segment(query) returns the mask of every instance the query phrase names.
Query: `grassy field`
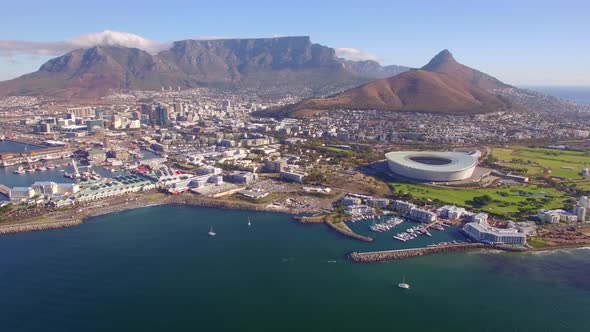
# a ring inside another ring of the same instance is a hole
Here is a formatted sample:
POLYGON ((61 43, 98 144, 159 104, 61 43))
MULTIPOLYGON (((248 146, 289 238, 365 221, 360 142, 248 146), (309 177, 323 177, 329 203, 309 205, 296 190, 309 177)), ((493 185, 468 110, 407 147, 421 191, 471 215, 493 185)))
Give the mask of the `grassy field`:
POLYGON ((560 192, 551 188, 543 188, 535 186, 514 186, 488 189, 484 188, 471 189, 463 188, 458 189, 416 184, 396 183, 391 183, 396 193, 401 194, 409 194, 415 198, 438 200, 445 203, 466 207, 478 211, 484 211, 509 218, 514 213, 518 213, 520 208, 537 209, 552 209, 562 207, 566 197, 560 192), (483 206, 479 207, 472 202, 475 197, 488 195, 492 200, 483 206))
POLYGON ((492 155, 500 160, 499 164, 506 166, 520 168, 526 168, 528 171, 527 175, 551 175, 573 180, 582 178, 580 174, 584 168, 590 167, 590 153, 584 152, 539 148, 533 148, 518 146, 508 148, 493 148, 492 155), (549 169, 551 173, 544 172, 549 169))

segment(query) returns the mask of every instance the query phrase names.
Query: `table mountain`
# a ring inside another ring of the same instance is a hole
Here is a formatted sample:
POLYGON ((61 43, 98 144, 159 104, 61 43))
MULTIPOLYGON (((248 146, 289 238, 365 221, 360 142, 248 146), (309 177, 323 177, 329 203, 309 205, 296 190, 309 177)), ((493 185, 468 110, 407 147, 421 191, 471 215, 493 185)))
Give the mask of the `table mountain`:
POLYGON ((158 90, 162 87, 186 88, 211 85, 219 87, 267 89, 286 89, 290 91, 306 89, 317 95, 353 87, 372 79, 403 71, 405 67, 391 66, 383 67, 375 62, 355 62, 338 58, 333 48, 311 43, 310 37, 281 37, 276 38, 200 40, 186 40, 174 42, 170 49, 154 55, 138 49, 116 46, 98 46, 87 49, 79 49, 48 61, 37 71, 9 81, 0 82, 0 95, 44 95, 67 98, 96 98, 112 92, 139 89, 158 90))

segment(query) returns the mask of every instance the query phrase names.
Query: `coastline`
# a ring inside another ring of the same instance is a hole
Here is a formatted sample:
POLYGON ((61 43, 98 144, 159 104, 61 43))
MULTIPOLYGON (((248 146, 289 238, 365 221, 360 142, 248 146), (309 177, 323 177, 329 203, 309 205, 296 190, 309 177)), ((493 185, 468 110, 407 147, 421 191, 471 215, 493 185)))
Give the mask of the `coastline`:
POLYGON ((293 217, 298 223, 307 223, 297 216, 305 212, 296 213, 292 211, 269 208, 262 206, 254 206, 253 204, 244 202, 228 202, 210 199, 203 197, 173 196, 163 195, 154 200, 150 200, 145 197, 139 196, 134 199, 117 202, 114 200, 105 202, 99 207, 89 205, 74 207, 63 210, 58 210, 24 219, 4 225, 0 225, 0 235, 36 231, 79 226, 91 218, 109 214, 142 208, 167 205, 174 206, 182 206, 215 208, 222 209, 260 211, 288 214, 293 217))
MULTIPOLYGON (((360 241, 371 242, 373 238, 361 235, 341 228, 329 222, 313 217, 300 216, 311 211, 303 211, 296 212, 289 209, 279 209, 260 206, 246 202, 230 202, 210 199, 206 197, 194 196, 171 196, 158 193, 156 199, 151 199, 145 194, 133 198, 120 201, 115 200, 101 204, 101 206, 81 206, 55 211, 25 219, 5 225, 0 225, 0 236, 26 232, 39 231, 63 228, 75 227, 80 225, 92 218, 113 213, 148 207, 168 205, 175 206, 203 207, 234 210, 238 209, 254 211, 261 211, 287 214, 293 217, 297 222, 305 224, 325 224, 340 235, 360 241), (108 203, 116 203, 112 205, 108 203)), ((586 247, 590 248, 590 243, 575 243, 541 248, 530 248, 517 249, 509 247, 496 246, 492 249, 524 253, 529 253, 582 248, 586 247)), ((369 253, 375 256, 368 260, 360 259, 351 259, 351 253, 346 255, 351 261, 367 263, 387 261, 399 259, 395 253, 393 259, 391 253, 400 250, 386 250, 369 253), (381 258, 375 260, 377 256, 381 258)), ((421 254, 401 255, 405 258, 416 257, 443 251, 430 250, 422 251, 425 249, 437 247, 425 247, 423 248, 411 248, 414 250, 421 249, 421 254)), ((370 254, 359 252, 355 255, 370 254)), ((478 249, 491 249, 483 246, 478 249)), ((449 250, 453 251, 464 251, 462 250, 449 250)))

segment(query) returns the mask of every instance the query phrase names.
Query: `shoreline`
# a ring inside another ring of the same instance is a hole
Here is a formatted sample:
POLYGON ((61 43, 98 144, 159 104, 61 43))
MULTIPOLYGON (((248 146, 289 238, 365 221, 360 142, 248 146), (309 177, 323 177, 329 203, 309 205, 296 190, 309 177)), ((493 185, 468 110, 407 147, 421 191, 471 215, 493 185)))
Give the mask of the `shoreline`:
MULTIPOLYGON (((298 213, 292 211, 275 209, 264 206, 255 206, 246 202, 229 202, 214 200, 205 197, 163 196, 153 200, 148 200, 141 196, 131 200, 124 201, 112 206, 106 201, 101 207, 85 206, 71 208, 67 210, 55 211, 27 219, 6 225, 0 225, 0 236, 28 232, 74 227, 79 226, 90 219, 108 214, 133 210, 135 209, 166 205, 211 208, 234 210, 242 210, 288 214, 297 222, 303 224, 325 224, 339 234, 348 238, 365 242, 372 242, 374 238, 347 231, 329 222, 305 220, 301 215, 310 211, 302 211, 298 213), (55 221, 37 221, 47 216, 55 221), (63 218, 69 214, 73 214, 68 218, 63 218)), ((524 253, 574 249, 590 247, 590 243, 575 243, 548 247, 519 249, 498 247, 492 249, 524 253)), ((392 252, 396 250, 382 250, 372 254, 392 252)), ((424 247, 415 249, 424 249, 437 247, 424 247)), ((363 254, 361 251, 355 254, 363 254)), ((350 257, 350 252, 346 257, 350 257)), ((392 259, 383 259, 387 261, 392 259)))
POLYGON ((231 203, 198 197, 190 197, 174 196, 164 196, 153 201, 146 201, 145 198, 137 197, 136 200, 128 200, 115 205, 111 205, 105 201, 101 207, 85 206, 73 207, 66 210, 60 210, 54 211, 24 219, 5 225, 0 225, 0 235, 22 233, 26 232, 47 230, 61 228, 76 227, 93 218, 110 214, 144 208, 167 205, 224 209, 231 210, 243 210, 263 212, 270 212, 290 215, 299 223, 306 224, 298 216, 306 212, 297 213, 282 210, 256 206, 246 203, 235 202, 231 203), (54 221, 38 221, 44 218, 55 219, 54 221), (70 218, 65 217, 72 214, 70 218))

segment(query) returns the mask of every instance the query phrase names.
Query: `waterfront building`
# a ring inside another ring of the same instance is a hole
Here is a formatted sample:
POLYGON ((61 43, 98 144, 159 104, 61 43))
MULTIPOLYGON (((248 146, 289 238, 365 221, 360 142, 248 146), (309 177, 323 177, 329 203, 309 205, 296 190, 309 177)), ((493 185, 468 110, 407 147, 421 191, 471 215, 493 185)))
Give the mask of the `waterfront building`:
POLYGON ((37 181, 39 182, 34 182, 31 186, 37 195, 53 195, 58 193, 58 187, 57 183, 50 181, 37 181))
POLYGON ((434 212, 422 209, 417 208, 413 208, 410 212, 410 218, 416 221, 426 223, 433 222, 437 220, 437 216, 434 212))
POLYGON ((345 208, 344 213, 351 215, 371 215, 375 213, 375 212, 374 208, 370 207, 369 206, 360 204, 361 205, 350 205, 345 208))
POLYGON ((588 217, 587 208, 582 206, 577 205, 575 206, 574 207, 574 214, 577 216, 578 220, 578 221, 583 222, 588 220, 588 217))
POLYGON ((463 208, 452 205, 447 205, 437 209, 437 216, 443 218, 454 220, 460 219, 463 215, 465 215, 467 211, 463 208))
MULTIPOLYGON (((112 197, 119 196, 130 193, 155 189, 155 184, 150 180, 134 175, 122 175, 114 178, 109 181, 102 181, 86 187, 84 188, 74 195, 74 200, 71 202, 87 202, 112 197)), ((69 200, 69 198, 64 198, 65 200, 69 200)))
POLYGON ((245 197, 256 200, 261 199, 266 197, 270 194, 269 193, 261 189, 246 189, 239 191, 239 195, 240 194, 245 197))
POLYGON ((342 205, 349 206, 362 204, 362 199, 357 197, 353 197, 347 196, 348 197, 344 197, 341 201, 342 205))
POLYGON ((463 229, 469 237, 476 241, 486 243, 501 244, 522 245, 526 244, 526 235, 517 229, 512 227, 504 229, 494 227, 488 224, 487 220, 477 222, 476 221, 465 224, 463 229))
POLYGON ((471 217, 472 221, 479 223, 487 223, 488 218, 488 214, 486 213, 481 212, 475 214, 471 217))
POLYGON ((553 210, 542 210, 538 212, 537 216, 542 222, 549 223, 557 223, 561 221, 566 222, 574 222, 578 221, 578 217, 576 214, 560 209, 553 210))
POLYGON ((390 200, 385 198, 369 198, 371 199, 367 199, 367 205, 374 207, 380 208, 382 209, 388 207, 390 203, 390 200))
POLYGON ((18 201, 27 200, 33 198, 35 195, 35 191, 33 188, 29 187, 15 187, 10 190, 9 195, 8 195, 11 201, 18 201))
POLYGON ((583 222, 590 220, 590 214, 589 216, 588 210, 590 207, 590 198, 586 196, 583 196, 579 197, 575 206, 574 207, 573 213, 577 216, 578 220, 578 221, 583 222))
POLYGON ((417 207, 416 206, 416 205, 412 203, 400 200, 395 200, 393 206, 394 210, 402 212, 408 212, 417 207))

